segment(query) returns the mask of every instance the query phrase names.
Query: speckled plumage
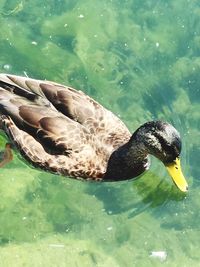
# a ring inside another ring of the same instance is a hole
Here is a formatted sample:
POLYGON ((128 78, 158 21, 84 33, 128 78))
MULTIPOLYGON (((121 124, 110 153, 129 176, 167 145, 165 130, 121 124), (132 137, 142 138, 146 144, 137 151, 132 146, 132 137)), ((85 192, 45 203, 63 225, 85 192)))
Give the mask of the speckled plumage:
POLYGON ((24 157, 34 165, 39 167, 63 175, 79 178, 99 180, 103 178, 106 171, 109 158, 113 151, 125 143, 130 139, 130 133, 124 124, 115 115, 88 96, 83 93, 72 88, 48 81, 43 81, 11 75, 0 74, 0 101, 1 127, 7 134, 19 150, 24 157))

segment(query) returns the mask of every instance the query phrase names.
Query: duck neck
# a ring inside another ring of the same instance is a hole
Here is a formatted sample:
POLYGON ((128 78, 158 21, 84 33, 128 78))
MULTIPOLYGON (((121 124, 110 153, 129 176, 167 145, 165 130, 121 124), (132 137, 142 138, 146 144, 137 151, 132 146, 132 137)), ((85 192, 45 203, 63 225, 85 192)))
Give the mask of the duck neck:
POLYGON ((141 142, 136 141, 134 138, 131 138, 128 143, 125 144, 120 147, 112 153, 109 159, 107 167, 107 170, 104 176, 104 180, 113 181, 126 180, 131 179, 139 175, 145 171, 148 167, 149 166, 148 155, 145 145, 141 142))

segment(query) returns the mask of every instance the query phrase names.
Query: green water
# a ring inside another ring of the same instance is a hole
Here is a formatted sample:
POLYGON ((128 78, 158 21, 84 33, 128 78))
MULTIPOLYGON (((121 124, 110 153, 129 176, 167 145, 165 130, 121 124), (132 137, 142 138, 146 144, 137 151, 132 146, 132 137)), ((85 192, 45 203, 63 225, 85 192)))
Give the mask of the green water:
MULTIPOLYGON (((82 182, 61 177, 32 168, 16 152, 12 163, 0 170, 0 266, 5 267, 37 266, 104 267, 125 267, 174 266, 191 267, 200 266, 200 223, 199 163, 200 97, 200 4, 197 0, 149 0, 144 1, 136 0, 117 1, 113 0, 51 0, 41 1, 0 0, 0 71, 37 78, 53 80, 73 86, 84 91, 121 117, 132 132, 141 124, 150 119, 162 119, 173 123, 180 132, 183 140, 182 163, 184 172, 189 184, 189 194, 183 194, 176 189, 160 162, 152 158, 152 168, 136 181, 101 184, 82 182), (152 251, 163 251, 167 253, 166 260, 150 257, 152 251)), ((3 133, 0 138, 0 146, 4 146, 6 139, 3 133)))

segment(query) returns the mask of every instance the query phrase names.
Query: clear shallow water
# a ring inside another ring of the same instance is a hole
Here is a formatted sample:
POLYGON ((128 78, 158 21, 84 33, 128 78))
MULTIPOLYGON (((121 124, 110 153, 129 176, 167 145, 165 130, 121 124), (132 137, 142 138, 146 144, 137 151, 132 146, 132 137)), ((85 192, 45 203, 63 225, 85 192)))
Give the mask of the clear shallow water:
MULTIPOLYGON (((183 141, 182 165, 190 187, 189 193, 185 196, 175 188, 160 162, 153 159, 151 169, 136 181, 101 184, 80 182, 46 173, 31 167, 16 153, 13 162, 0 171, 0 192, 1 196, 0 211, 0 252, 1 266, 93 266, 135 267, 162 266, 198 266, 200 261, 199 248, 200 239, 199 228, 199 155, 200 81, 199 77, 200 67, 200 5, 198 1, 119 1, 94 1, 90 0, 78 1, 0 1, 0 71, 61 82, 83 90, 120 116, 130 129, 134 130, 142 123, 151 119, 163 119, 173 123, 181 133, 183 141), (152 251, 164 251, 168 254, 165 260, 150 257, 152 251)), ((0 138, 0 144, 2 148, 6 141, 3 133, 0 138)))

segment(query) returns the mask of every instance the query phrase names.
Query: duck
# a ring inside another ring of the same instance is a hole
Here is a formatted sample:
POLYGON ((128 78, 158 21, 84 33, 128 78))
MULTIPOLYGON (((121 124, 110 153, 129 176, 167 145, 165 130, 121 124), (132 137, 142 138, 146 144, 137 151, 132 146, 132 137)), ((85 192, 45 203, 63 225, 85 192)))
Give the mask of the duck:
POLYGON ((7 136, 10 141, 6 144, 3 158, 0 163, 0 167, 2 167, 13 159, 12 150, 15 147, 26 160, 34 166, 60 175, 77 179, 109 182, 129 180, 141 177, 144 172, 149 169, 150 165, 149 155, 152 155, 163 163, 176 186, 183 192, 188 191, 188 184, 182 172, 180 163, 181 143, 181 138, 179 132, 170 123, 158 120, 146 122, 142 125, 132 134, 121 120, 109 110, 82 91, 55 82, 44 80, 40 80, 8 74, 0 74, 0 128, 7 136))

